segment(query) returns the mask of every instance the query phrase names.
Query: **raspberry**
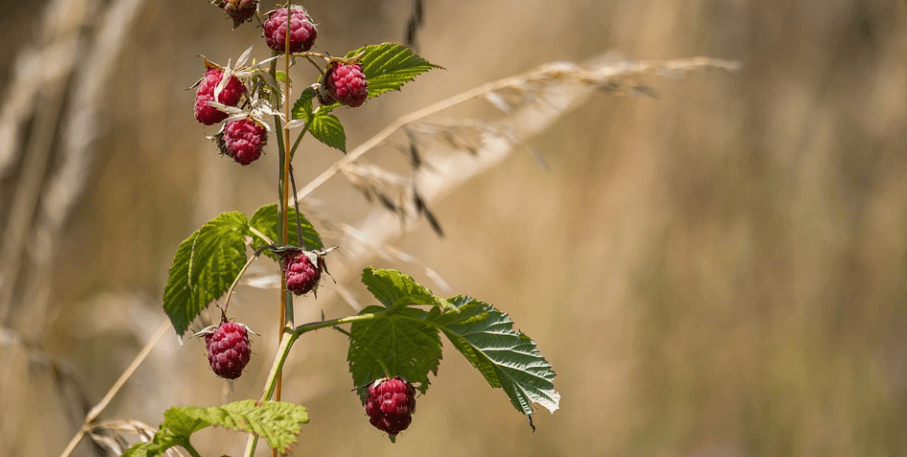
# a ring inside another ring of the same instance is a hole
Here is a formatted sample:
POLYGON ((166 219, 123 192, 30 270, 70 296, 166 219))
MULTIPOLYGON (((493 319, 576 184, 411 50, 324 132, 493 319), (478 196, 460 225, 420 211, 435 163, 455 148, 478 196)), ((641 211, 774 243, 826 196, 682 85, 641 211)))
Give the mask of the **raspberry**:
POLYGON ((257 8, 258 0, 226 0, 224 3, 223 8, 226 12, 234 21, 234 27, 252 18, 257 8))
POLYGON ((327 71, 324 77, 323 85, 327 90, 330 97, 344 105, 355 107, 361 106, 368 96, 368 83, 364 74, 362 66, 358 64, 349 65, 345 64, 332 64, 331 68, 327 71))
POLYGON ((223 151, 241 165, 249 165, 260 157, 262 152, 263 147, 267 139, 267 131, 263 126, 252 120, 248 119, 241 119, 239 120, 227 122, 224 129, 223 136, 223 151))
MULTIPOLYGON (((199 85, 195 106, 195 117, 197 121, 206 125, 211 125, 223 121, 229 115, 205 103, 209 101, 214 101, 214 95, 215 89, 221 81, 223 77, 223 70, 216 68, 209 68, 206 72, 204 78, 199 85)), ((232 106, 236 106, 244 92, 245 88, 239 80, 231 76, 229 81, 220 93, 217 101, 225 105, 232 106)))
POLYGON ((287 287, 290 290, 296 295, 302 295, 314 289, 319 281, 321 274, 320 262, 316 254, 313 254, 314 262, 305 251, 297 251, 288 254, 284 259, 283 264, 287 287))
POLYGON ((229 322, 224 322, 211 333, 204 335, 208 351, 208 361, 215 374, 226 379, 234 379, 238 378, 249 361, 251 353, 250 343, 246 327, 240 324, 229 322))
MULTIPOLYGON (((291 6, 290 31, 290 53, 306 52, 312 47, 317 36, 317 30, 310 17, 301 6, 291 6)), ((283 8, 272 12, 263 24, 264 35, 269 48, 279 52, 285 52, 286 43, 287 9, 283 8)))
POLYGON ((315 92, 317 99, 321 105, 332 105, 337 102, 330 94, 328 89, 325 84, 320 84, 317 88, 315 92))
POLYGON ((415 388, 407 381, 398 376, 393 378, 378 379, 369 386, 366 404, 366 411, 370 419, 370 423, 377 428, 393 436, 408 428, 411 422, 411 417, 415 410, 415 388))

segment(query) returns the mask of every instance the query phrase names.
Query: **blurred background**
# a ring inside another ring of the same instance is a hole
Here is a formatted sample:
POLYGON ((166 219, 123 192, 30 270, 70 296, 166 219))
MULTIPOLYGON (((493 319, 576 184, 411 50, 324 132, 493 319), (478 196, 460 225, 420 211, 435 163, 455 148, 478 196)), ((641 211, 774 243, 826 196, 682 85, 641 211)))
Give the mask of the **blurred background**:
MULTIPOLYGON (((293 455, 345 455, 844 456, 907 455, 907 109, 907 4, 899 1, 577 0, 556 2, 501 0, 426 0, 416 51, 444 68, 354 110, 339 110, 352 149, 398 117, 481 84, 554 61, 584 62, 601 57, 638 60, 709 56, 743 62, 742 71, 702 70, 680 78, 640 77, 658 96, 626 96, 591 91, 491 170, 469 178, 431 206, 446 234, 438 238, 424 219, 391 237, 388 245, 412 256, 442 277, 452 290, 444 293, 421 265, 339 252, 330 259, 343 281, 318 299, 297 299, 297 322, 347 315, 372 302, 354 274, 366 265, 403 269, 440 294, 467 294, 497 305, 534 339, 556 370, 562 409, 534 415, 537 432, 449 346, 428 395, 420 397, 413 425, 393 445, 369 424, 347 373, 345 336, 327 330, 304 336, 296 345, 285 370, 284 399, 308 406, 312 421, 304 427, 293 455)), ((256 58, 269 56, 257 27, 249 23, 234 31, 224 13, 205 1, 139 0, 0 1, 0 95, 0 389, 0 456, 58 456, 95 405, 166 319, 160 304, 169 266, 178 244, 205 221, 226 210, 252 211, 275 200, 276 149, 249 168, 220 157, 206 136, 216 133, 192 119, 193 90, 186 90, 204 73, 200 55, 225 65, 253 43, 256 58)), ((253 360, 231 389, 209 371, 202 342, 166 334, 98 421, 135 420, 156 427, 170 405, 210 406, 258 396, 275 349, 276 290, 240 286, 230 312, 263 335, 253 339, 253 360)), ((404 40, 413 1, 310 0, 304 4, 320 26, 316 50, 337 55, 369 43, 404 40)), ((327 219, 361 228, 362 217, 377 208, 339 177, 322 186, 305 202, 327 219)), ((308 139, 294 162, 301 187, 341 155, 308 139)), ((246 439, 237 433, 206 429, 193 440, 203 455, 241 454, 246 439)), ((443 113, 447 119, 493 119, 501 114, 481 99, 443 113)), ((366 156, 367 161, 406 170, 406 157, 392 147, 366 156)), ((72 454, 109 456, 86 437, 72 454)), ((313 69, 299 66, 299 82, 314 79, 313 69)), ((273 264, 260 260, 258 275, 273 274, 273 264)), ((328 244, 344 241, 324 231, 328 244)))

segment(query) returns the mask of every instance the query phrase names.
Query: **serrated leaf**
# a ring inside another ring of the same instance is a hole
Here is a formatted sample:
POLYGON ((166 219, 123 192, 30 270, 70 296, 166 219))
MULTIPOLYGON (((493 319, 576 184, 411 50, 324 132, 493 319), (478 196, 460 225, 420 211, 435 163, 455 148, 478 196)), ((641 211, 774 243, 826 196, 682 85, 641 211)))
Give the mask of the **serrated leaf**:
POLYGON ((244 400, 225 405, 221 407, 205 408, 192 406, 170 408, 164 413, 165 418, 151 442, 134 445, 123 455, 127 457, 150 457, 159 456, 172 447, 188 443, 192 434, 210 426, 221 426, 243 432, 253 433, 264 439, 271 448, 286 454, 301 430, 300 424, 309 422, 308 416, 304 407, 289 403, 268 401, 257 407, 255 400, 244 400))
POLYGON ((450 304, 445 300, 432 294, 430 290, 419 284, 411 277, 397 270, 387 269, 376 269, 370 266, 364 269, 362 275, 362 282, 377 299, 388 308, 394 308, 412 305, 437 305, 444 308, 451 308, 450 304))
POLYGON ((340 150, 346 154, 345 143, 346 139, 344 129, 338 118, 335 116, 319 110, 312 118, 309 122, 308 130, 312 136, 327 145, 340 150))
MULTIPOLYGON (((249 224, 276 243, 279 243, 279 236, 277 231, 278 225, 278 218, 277 203, 262 206, 255 212, 250 220, 249 224)), ((308 249, 316 249, 320 250, 324 248, 323 242, 315 229, 309 221, 300 213, 300 224, 302 228, 303 239, 308 249)), ((291 244, 297 243, 296 217, 296 212, 294 208, 290 208, 288 212, 288 239, 291 244)), ((267 241, 253 234, 256 240, 264 245, 267 241)), ((264 253, 273 259, 277 258, 269 251, 265 249, 264 253)))
POLYGON ((165 287, 163 306, 170 319, 172 324, 178 335, 182 336, 195 316, 205 307, 207 303, 200 303, 200 298, 193 293, 189 286, 189 264, 193 246, 198 234, 197 230, 180 244, 176 252, 168 277, 168 281, 165 287))
POLYGON ((182 336, 190 324, 211 301, 223 295, 235 279, 246 260, 244 236, 248 234, 246 216, 238 212, 228 212, 217 216, 181 243, 174 258, 164 293, 164 307, 178 335, 182 336))
POLYGON ((458 309, 459 313, 445 313, 432 316, 433 321, 439 325, 440 329, 467 360, 480 371, 491 386, 503 388, 516 409, 529 417, 533 412, 531 403, 536 403, 553 412, 559 407, 560 394, 554 389, 553 381, 556 375, 550 364, 541 354, 532 340, 521 332, 513 330, 513 321, 505 314, 486 303, 474 300, 468 297, 459 296, 447 300, 458 309))
POLYGON ((422 73, 435 68, 443 68, 429 62, 413 52, 409 48, 397 43, 385 43, 377 45, 370 45, 350 52, 346 55, 347 59, 363 54, 360 60, 365 75, 368 82, 369 99, 393 90, 397 90, 404 84, 422 73))
POLYGON ((292 119, 307 119, 311 117, 313 112, 313 105, 312 100, 315 94, 313 87, 307 87, 295 102, 291 112, 292 119))
MULTIPOLYGON (((439 333, 437 328, 424 320, 427 312, 416 308, 401 308, 390 311, 379 306, 371 306, 362 310, 360 314, 381 313, 376 319, 354 322, 350 329, 351 340, 348 355, 349 366, 355 386, 362 386, 386 375, 381 363, 384 363, 392 376, 399 375, 418 385, 418 390, 425 394, 430 384, 428 377, 429 372, 436 375, 441 357, 441 342, 439 333)), ((367 394, 367 389, 360 389, 359 394, 364 405, 367 394)))

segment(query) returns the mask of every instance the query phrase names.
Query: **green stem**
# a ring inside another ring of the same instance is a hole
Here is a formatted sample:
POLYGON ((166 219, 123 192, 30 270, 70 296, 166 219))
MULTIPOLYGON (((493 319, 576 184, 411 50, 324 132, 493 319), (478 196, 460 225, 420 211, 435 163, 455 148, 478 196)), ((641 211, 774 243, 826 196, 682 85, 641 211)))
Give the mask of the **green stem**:
MULTIPOLYGON (((356 315, 324 321, 318 321, 300 325, 294 328, 290 327, 286 327, 282 335, 282 340, 268 376, 260 401, 262 403, 270 399, 274 392, 284 364, 293 345, 298 337, 308 332, 353 322, 371 320, 376 318, 379 314, 371 313, 368 314, 356 315)), ((257 446, 258 436, 252 433, 248 441, 244 456, 249 457, 253 457, 257 446)))
POLYGON ((186 439, 186 440, 183 444, 182 442, 182 447, 188 451, 192 457, 201 457, 200 453, 192 446, 188 439, 186 439))
POLYGON ((297 149, 309 127, 308 121, 303 128, 299 135, 295 141, 293 146, 290 151, 290 155, 291 159, 294 157, 297 149))
POLYGON ((299 205, 299 201, 296 197, 296 186, 293 167, 291 166, 289 172, 291 186, 293 191, 294 197, 295 214, 296 224, 297 238, 298 246, 304 250, 308 250, 305 242, 303 238, 303 231, 301 225, 299 205))

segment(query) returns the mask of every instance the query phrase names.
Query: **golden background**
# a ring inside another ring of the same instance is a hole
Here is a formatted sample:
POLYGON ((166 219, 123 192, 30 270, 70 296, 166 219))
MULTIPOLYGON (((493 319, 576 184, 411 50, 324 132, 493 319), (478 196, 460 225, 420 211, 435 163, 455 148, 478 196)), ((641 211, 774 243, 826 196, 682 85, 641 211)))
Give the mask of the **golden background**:
MULTIPOLYGON (((896 1, 605 1, 425 0, 425 23, 418 35, 418 53, 444 67, 355 110, 338 109, 351 149, 400 116, 481 84, 557 60, 582 62, 600 55, 639 60, 708 56, 742 62, 741 72, 702 70, 677 78, 641 77, 658 97, 595 94, 487 173, 477 176, 431 206, 447 233, 439 239, 424 222, 392 243, 444 277, 454 294, 464 293, 494 304, 535 340, 556 371, 561 410, 535 414, 535 434, 501 391, 494 390, 448 345, 429 394, 419 397, 413 424, 393 445, 369 424, 346 371, 346 338, 328 330, 301 337, 285 368, 284 399, 304 404, 311 412, 293 455, 874 456, 907 455, 907 60, 907 4, 896 1), (551 169, 542 167, 529 150, 543 154, 551 169)), ((170 263, 178 243, 209 218, 230 209, 248 213, 275 200, 276 141, 251 168, 220 158, 205 136, 215 134, 192 119, 193 84, 202 74, 201 54, 224 65, 252 43, 259 60, 268 54, 257 27, 248 23, 232 33, 224 14, 205 1, 134 1, 138 19, 112 38, 113 70, 94 102, 101 125, 79 173, 84 185, 55 232, 30 228, 13 250, 14 199, 30 195, 43 202, 63 162, 58 122, 79 102, 67 77, 52 79, 54 61, 89 58, 97 44, 78 43, 34 68, 16 59, 49 46, 57 29, 92 37, 104 23, 70 24, 74 17, 98 18, 125 1, 68 1, 55 21, 43 1, 1 2, 0 104, 8 111, 30 78, 16 78, 16 71, 53 80, 16 109, 25 116, 12 159, 0 168, 1 290, 9 303, 0 350, 0 455, 57 456, 76 432, 88 408, 97 403, 166 317, 159 306, 170 263), (27 159, 45 139, 50 146, 45 171, 29 182, 27 159), (39 115, 62 98, 59 117, 39 115), (32 266, 41 255, 50 261, 44 270, 32 266)), ((201 342, 188 338, 181 347, 169 332, 99 419, 135 419, 156 427, 169 405, 211 406, 259 395, 274 348, 277 291, 240 287, 230 313, 264 335, 253 339, 253 360, 230 392, 210 371, 201 342)), ((411 1, 310 1, 304 4, 320 26, 316 49, 339 55, 365 44, 402 40, 411 1)), ((314 192, 321 210, 351 225, 373 208, 341 178, 314 192)), ((299 185, 315 177, 341 155, 308 139, 294 162, 299 185)), ((241 454, 246 438, 235 432, 207 429, 192 441, 203 455, 241 454)), ((297 300, 297 322, 353 313, 343 299, 297 300)), ((354 271, 368 264, 404 270, 440 293, 419 268, 379 258, 352 259, 341 252, 329 260, 354 271)), ((490 105, 478 100, 444 114, 462 120, 496 115, 490 105)), ((388 150, 367 157, 377 163, 404 163, 400 155, 388 150)), ((346 284, 362 305, 373 303, 361 283, 346 284)), ((73 455, 99 455, 86 438, 73 455)), ((24 216, 41 221, 40 208, 24 216)))

